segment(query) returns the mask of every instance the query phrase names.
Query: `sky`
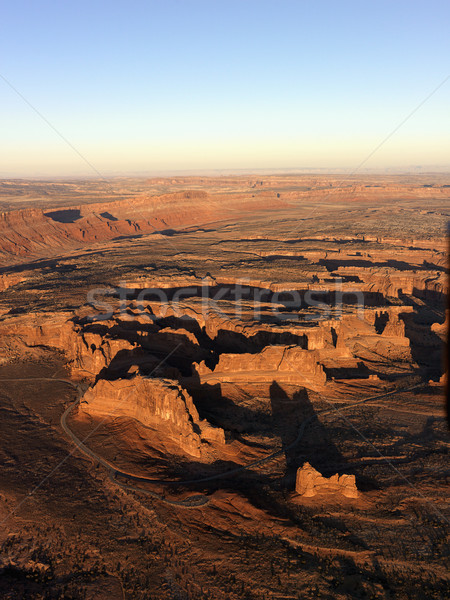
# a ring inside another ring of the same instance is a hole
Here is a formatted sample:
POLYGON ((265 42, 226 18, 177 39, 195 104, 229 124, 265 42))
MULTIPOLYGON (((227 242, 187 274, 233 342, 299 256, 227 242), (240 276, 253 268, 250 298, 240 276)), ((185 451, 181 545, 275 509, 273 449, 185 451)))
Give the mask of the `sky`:
POLYGON ((0 3, 0 177, 85 176, 274 169, 408 170, 415 169, 450 171, 450 79, 444 82, 450 73, 450 2, 446 0, 179 0, 117 1, 5 0, 0 3))

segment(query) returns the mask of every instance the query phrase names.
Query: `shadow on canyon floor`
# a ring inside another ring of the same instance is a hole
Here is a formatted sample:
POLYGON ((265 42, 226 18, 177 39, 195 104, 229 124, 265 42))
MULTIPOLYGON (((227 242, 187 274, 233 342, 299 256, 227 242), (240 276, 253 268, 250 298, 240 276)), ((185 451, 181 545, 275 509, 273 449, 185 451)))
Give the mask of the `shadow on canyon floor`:
POLYGON ((316 416, 316 412, 307 390, 303 388, 293 392, 287 391, 274 379, 269 385, 269 397, 266 404, 269 409, 258 411, 256 406, 245 406, 245 391, 240 390, 241 395, 240 400, 230 398, 223 392, 221 384, 208 385, 204 384, 195 389, 189 388, 201 417, 206 418, 214 425, 225 428, 228 440, 234 439, 251 448, 260 450, 259 459, 264 459, 280 449, 281 456, 265 464, 271 467, 265 468, 263 463, 251 468, 226 476, 226 472, 239 468, 241 465, 231 460, 227 461, 217 460, 210 464, 203 464, 186 460, 168 467, 168 479, 177 478, 186 479, 186 472, 203 473, 192 478, 198 479, 224 473, 223 477, 206 483, 209 490, 226 487, 243 491, 250 485, 267 486, 277 489, 294 489, 296 472, 305 462, 309 462, 323 474, 330 475, 334 473, 336 464, 340 466, 341 473, 347 472, 345 459, 333 441, 331 434, 316 416), (312 419, 300 436, 302 422, 312 419), (285 459, 282 465, 274 470, 273 462, 285 459), (273 438, 273 444, 266 444, 269 433, 273 438))

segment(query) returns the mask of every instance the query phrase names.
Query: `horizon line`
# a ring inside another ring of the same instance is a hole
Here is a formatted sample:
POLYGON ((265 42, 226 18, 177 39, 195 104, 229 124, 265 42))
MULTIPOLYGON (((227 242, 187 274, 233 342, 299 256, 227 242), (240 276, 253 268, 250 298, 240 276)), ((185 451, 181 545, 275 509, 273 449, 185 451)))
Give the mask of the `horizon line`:
POLYGON ((429 166, 369 168, 356 172, 347 169, 336 167, 327 168, 323 167, 301 168, 297 167, 287 168, 254 168, 232 169, 228 168, 204 169, 181 169, 154 171, 117 171, 102 173, 98 175, 88 174, 36 174, 0 174, 0 181, 11 180, 85 180, 100 181, 109 179, 128 178, 161 178, 166 179, 172 177, 228 177, 232 176, 239 177, 259 175, 272 176, 278 176, 339 175, 354 178, 365 176, 377 176, 412 175, 416 176, 433 175, 450 175, 450 166, 433 166, 429 166))

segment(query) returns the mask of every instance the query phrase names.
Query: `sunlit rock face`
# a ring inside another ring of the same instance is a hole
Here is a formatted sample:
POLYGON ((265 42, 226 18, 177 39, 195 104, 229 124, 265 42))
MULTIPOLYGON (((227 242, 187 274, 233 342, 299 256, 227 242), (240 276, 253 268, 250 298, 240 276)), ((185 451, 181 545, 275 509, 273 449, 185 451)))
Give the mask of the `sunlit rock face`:
POLYGON ((131 379, 119 379, 112 381, 101 379, 91 388, 87 391, 83 398, 84 410, 92 416, 107 417, 126 417, 135 419, 145 426, 159 431, 176 443, 183 452, 195 457, 200 457, 202 441, 225 443, 223 430, 212 426, 206 421, 200 419, 191 397, 184 389, 173 380, 144 377, 138 374, 131 379))
POLYGON ((336 474, 329 478, 324 477, 307 462, 297 471, 296 484, 295 490, 300 496, 307 497, 314 497, 318 495, 324 495, 339 494, 349 498, 357 498, 359 494, 356 485, 355 476, 346 474, 340 476, 336 474))

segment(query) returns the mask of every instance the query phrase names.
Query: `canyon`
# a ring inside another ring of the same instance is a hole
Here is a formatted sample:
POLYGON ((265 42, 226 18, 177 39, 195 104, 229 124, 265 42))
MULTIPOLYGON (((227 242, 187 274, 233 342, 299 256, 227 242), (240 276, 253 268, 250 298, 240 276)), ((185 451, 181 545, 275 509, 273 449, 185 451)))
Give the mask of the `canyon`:
POLYGON ((289 175, 117 179, 111 185, 95 181, 76 182, 0 181, 0 393, 2 417, 0 512, 5 521, 0 565, 8 585, 37 594, 66 588, 76 599, 107 588, 108 598, 193 598, 348 597, 348 576, 356 587, 349 597, 397 598, 442 597, 449 580, 441 562, 447 546, 448 509, 445 461, 448 443, 443 397, 448 374, 442 358, 449 320, 446 222, 450 217, 450 187, 444 174, 364 177, 289 175), (77 538, 77 552, 62 544, 65 537, 77 538))

